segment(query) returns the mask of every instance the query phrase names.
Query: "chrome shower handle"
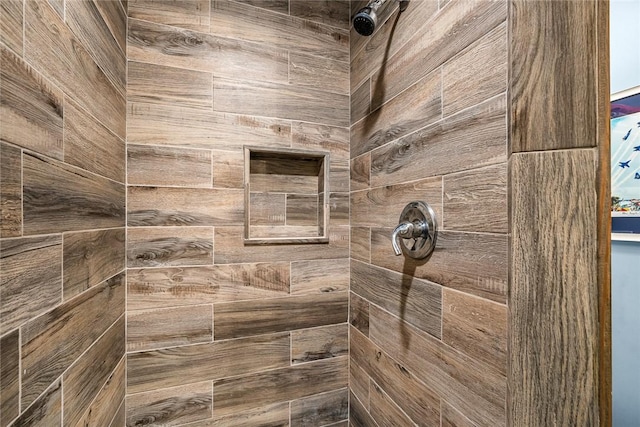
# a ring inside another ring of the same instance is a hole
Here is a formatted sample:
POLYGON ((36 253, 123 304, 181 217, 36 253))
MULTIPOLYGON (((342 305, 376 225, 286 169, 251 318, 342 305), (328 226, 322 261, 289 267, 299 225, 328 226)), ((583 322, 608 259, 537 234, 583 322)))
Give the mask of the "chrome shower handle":
POLYGON ((428 257, 432 253, 436 246, 438 227, 434 211, 427 203, 419 201, 415 201, 407 204, 400 216, 399 223, 392 232, 392 244, 393 250, 396 256, 404 254, 408 257, 416 259, 423 259, 428 257))
POLYGON ((401 238, 408 239, 413 238, 417 238, 428 232, 428 224, 423 221, 416 221, 414 222, 404 221, 395 228, 392 234, 392 244, 395 255, 398 256, 402 255, 401 238))

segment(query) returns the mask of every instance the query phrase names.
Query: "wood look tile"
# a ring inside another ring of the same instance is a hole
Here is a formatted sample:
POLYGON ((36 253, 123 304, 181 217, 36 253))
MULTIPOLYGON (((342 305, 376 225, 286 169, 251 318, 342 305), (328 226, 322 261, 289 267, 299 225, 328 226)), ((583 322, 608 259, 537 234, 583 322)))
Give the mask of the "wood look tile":
POLYGON ((285 14, 289 14, 289 0, 233 0, 245 4, 269 10, 275 12, 279 12, 285 14))
POLYGON ((287 51, 277 46, 254 43, 154 23, 130 18, 128 24, 127 58, 130 60, 188 69, 196 71, 211 72, 217 75, 232 77, 236 76, 261 81, 288 82, 288 62, 287 51))
POLYGON ((58 377, 99 337, 125 312, 125 297, 124 274, 121 274, 88 291, 22 326, 22 407, 28 406, 58 377))
POLYGON ((441 400, 441 427, 474 427, 475 425, 444 400, 441 400))
POLYGON ((128 17, 189 29, 207 32, 209 31, 209 26, 210 0, 185 0, 168 2, 164 1, 160 2, 152 0, 131 0, 128 5, 128 17))
POLYGON ((352 366, 356 366, 364 372, 358 375, 369 375, 375 382, 371 388, 371 413, 375 416, 375 407, 380 397, 378 389, 384 389, 384 393, 392 400, 419 426, 426 426, 437 425, 440 420, 440 397, 428 387, 424 383, 416 374, 394 359, 359 332, 352 329, 350 336, 350 345, 352 366))
POLYGON ((168 147, 148 146, 128 144, 127 149, 127 178, 129 184, 138 185, 160 186, 211 187, 212 181, 212 165, 211 152, 207 150, 197 150, 168 147))
POLYGON ((0 142, 0 216, 3 220, 0 224, 0 238, 14 237, 18 237, 22 235, 22 155, 20 149, 0 142))
POLYGON ((248 301, 243 301, 214 304, 214 335, 216 340, 287 331, 346 322, 348 317, 348 296, 346 292, 332 292, 325 294, 314 294, 248 301))
MULTIPOLYGON (((269 193, 265 192, 255 193, 251 192, 249 199, 250 213, 249 221, 250 225, 263 225, 274 226, 285 225, 285 221, 287 216, 285 209, 288 209, 287 202, 287 195, 280 193, 269 193)), ((314 213, 317 218, 317 213, 314 208, 314 213)), ((317 219, 316 217, 314 223, 317 224, 317 219)))
POLYGON ((350 183, 352 191, 366 189, 370 186, 371 164, 371 153, 369 152, 352 159, 350 163, 350 183))
POLYGON ((430 334, 437 338, 441 337, 442 319, 442 290, 440 286, 413 277, 409 274, 401 274, 353 260, 351 264, 351 283, 350 290, 368 301, 381 307, 421 330, 430 334))
POLYGON ((316 89, 263 81, 232 80, 216 76, 214 80, 214 111, 221 112, 251 115, 265 115, 294 120, 307 121, 345 127, 349 125, 348 115, 349 107, 349 96, 344 94, 336 94, 316 89))
POLYGON ((367 227, 361 227, 351 226, 351 241, 350 254, 351 258, 359 260, 367 263, 371 261, 371 229, 367 227))
POLYGON ((350 23, 350 0, 328 0, 314 1, 310 2, 306 0, 290 0, 290 14, 304 19, 325 24, 344 29, 349 29, 350 23))
POLYGON ((443 89, 443 115, 447 116, 469 107, 506 91, 507 83, 507 45, 506 22, 491 31, 448 62, 442 67, 443 89))
POLYGON ((378 426, 393 427, 415 427, 414 423, 382 389, 373 381, 371 388, 370 407, 370 414, 378 426))
POLYGON ((2 384, 0 391, 0 403, 2 407, 2 412, 0 412, 0 425, 5 426, 9 425, 10 421, 19 415, 19 401, 20 386, 19 382, 20 370, 20 355, 19 351, 20 347, 19 330, 16 329, 11 332, 3 336, 0 340, 0 381, 2 384))
MULTIPOLYGON (((124 51, 109 27, 101 12, 117 11, 117 8, 98 7, 99 1, 66 1, 64 9, 64 20, 67 25, 115 88, 122 96, 126 96, 126 72, 127 62, 124 51)), ((126 17, 124 13, 112 15, 109 24, 115 25, 115 29, 126 29, 126 17)))
POLYGON ((348 257, 349 249, 349 227, 343 226, 329 227, 329 243, 320 245, 295 244, 278 247, 276 252, 271 246, 244 246, 242 241, 243 227, 236 226, 234 227, 216 227, 215 236, 214 263, 219 264, 248 262, 275 261, 291 261, 321 259, 334 259, 348 257))
POLYGON ((330 224, 338 226, 348 226, 350 223, 350 198, 349 193, 331 193, 329 198, 330 210, 330 224))
MULTIPOLYGON (((354 358, 351 356, 349 367, 349 391, 354 394, 356 398, 365 408, 369 408, 370 378, 367 373, 354 362, 354 358)), ((351 403, 353 406, 354 400, 352 397, 351 403)))
POLYGON ((63 398, 64 412, 64 426, 74 426, 81 419, 86 409, 92 402, 116 368, 118 364, 122 359, 125 353, 125 321, 123 315, 119 320, 115 323, 63 374, 64 394, 63 398))
POLYGON ((24 235, 51 233, 66 231, 124 226, 125 212, 125 189, 123 185, 57 161, 34 155, 23 155, 23 197, 24 235))
POLYGON ((345 161, 349 159, 349 129, 345 127, 330 126, 323 124, 296 121, 292 123, 292 147, 310 150, 328 151, 330 154, 332 165, 334 161, 345 161))
POLYGON ((295 261, 291 263, 291 295, 313 294, 317 294, 347 290, 349 283, 349 263, 347 258, 341 259, 316 260, 300 261, 295 261))
POLYGON ((145 103, 131 103, 128 108, 127 122, 128 130, 127 139, 129 143, 151 145, 175 145, 178 140, 183 148, 195 148, 237 150, 241 153, 244 145, 249 141, 255 146, 284 147, 289 147, 291 142, 291 122, 286 120, 208 112, 197 109, 165 105, 157 105, 145 103))
POLYGON ((6 0, 1 2, 0 3, 0 41, 16 53, 21 55, 23 50, 23 0, 6 0))
MULTIPOLYGON (((0 137, 2 141, 7 142, 59 159, 63 157, 63 93, 53 85, 18 56, 0 45, 0 53, 2 61, 0 72, 0 137)), ((6 3, 2 1, 3 8, 6 3)))
POLYGON ((161 228, 129 228, 127 236, 127 268, 190 265, 213 265, 213 229, 209 227, 163 227, 161 228))
POLYGON ((61 19, 64 19, 65 0, 46 0, 53 10, 59 15, 61 19))
POLYGON ((52 308, 61 302, 62 298, 62 242, 60 236, 41 236, 43 237, 24 238, 5 240, 0 243, 1 254, 0 259, 0 316, 2 320, 0 327, 0 336, 5 333, 25 323, 52 308))
MULTIPOLYGON (((126 420, 125 403, 124 399, 123 399, 118 410, 113 418, 109 427, 120 427, 126 424, 126 420)), ((122 0, 125 1, 127 0, 122 0)))
POLYGON ((503 233, 508 233, 507 190, 507 165, 503 163, 497 165, 443 176, 443 219, 442 223, 443 229, 452 230, 503 233))
POLYGON ((239 150, 232 151, 212 150, 213 174, 213 183, 214 187, 225 188, 244 188, 244 156, 243 151, 239 150))
POLYGON ((369 334, 369 312, 370 302, 353 292, 350 292, 350 310, 349 323, 367 337, 369 334))
POLYGON ((254 264, 233 264, 195 267, 139 269, 128 270, 128 310, 137 310, 181 306, 189 306, 199 304, 268 298, 286 296, 289 292, 289 263, 258 263, 254 264))
POLYGON ((430 281, 447 287, 502 303, 506 302, 507 286, 508 240, 506 235, 467 233, 442 231, 438 233, 437 245, 428 263, 422 265, 412 260, 404 259, 393 256, 391 240, 392 228, 373 228, 372 233, 372 264, 399 272, 412 271, 412 276, 430 281))
POLYGON ((97 8, 102 18, 109 29, 112 36, 116 41, 121 51, 126 53, 126 42, 127 20, 127 16, 126 9, 121 6, 118 1, 99 1, 95 3, 97 8))
POLYGON ((261 43, 283 49, 344 61, 348 61, 349 55, 349 35, 347 30, 337 28, 312 22, 292 16, 288 16, 226 0, 219 0, 212 3, 211 24, 211 31, 216 35, 261 43))
POLYGON ((291 402, 291 427, 330 425, 348 418, 349 398, 349 393, 347 388, 339 390, 295 400, 291 402))
POLYGON ((244 195, 243 191, 232 189, 189 189, 158 187, 128 187, 128 226, 209 226, 228 225, 242 223, 244 216, 244 195))
POLYGON ((352 392, 350 395, 350 409, 349 420, 350 426, 357 427, 369 427, 377 425, 370 415, 368 411, 352 392))
MULTIPOLYGON (((309 195, 287 194, 286 197, 286 221, 287 225, 300 226, 318 226, 319 222, 319 199, 318 195, 309 195)), ((333 208, 334 206, 330 201, 330 207, 333 208)))
POLYGON ((143 350, 150 350, 165 347, 207 342, 211 342, 213 338, 213 305, 190 305, 185 307, 151 310, 129 310, 127 316, 127 348, 128 352, 143 350))
MULTIPOLYGON (((379 108, 373 111, 363 119, 351 126, 351 157, 358 156, 437 121, 441 118, 441 85, 440 72, 437 71, 419 80, 407 90, 379 108)), ((371 92, 375 95, 377 88, 373 88, 371 92)))
MULTIPOLYGON (((241 425, 244 427, 289 427, 289 402, 280 402, 244 411, 233 412, 227 415, 215 416, 211 419, 190 423, 188 427, 221 427, 241 425)), ((250 0, 254 2, 263 0, 250 0)))
POLYGON ((131 427, 148 424, 149 420, 153 420, 153 424, 168 426, 182 425, 189 422, 211 418, 213 403, 212 399, 213 393, 211 380, 185 386, 137 394, 129 395, 126 400, 127 404, 127 416, 126 425, 131 427))
POLYGON ((60 379, 57 379, 28 407, 20 415, 12 424, 12 426, 54 427, 55 426, 62 426, 62 383, 60 379))
POLYGON ((28 0, 25 4, 25 59, 48 77, 69 96, 92 115, 101 119, 102 123, 121 138, 125 138, 125 100, 123 94, 114 87, 105 73, 97 66, 86 47, 82 47, 82 40, 75 36, 58 15, 46 3, 28 0), (94 96, 97 92, 101 96, 94 96))
POLYGON ((214 381, 214 415, 224 415, 258 407, 289 399, 297 399, 346 387, 348 380, 348 357, 342 357, 328 359, 242 376, 214 381))
MULTIPOLYGON (((324 91, 345 94, 349 94, 349 66, 347 62, 333 60, 316 56, 291 52, 289 59, 289 82, 295 86, 315 88, 324 91)), ((316 4, 319 2, 307 2, 307 4, 316 4)))
POLYGON ((366 80, 352 91, 351 95, 350 122, 352 125, 367 116, 370 112, 370 80, 366 80))
POLYGON ((509 303, 510 356, 509 371, 511 400, 510 421, 519 424, 548 424, 553 419, 562 424, 590 425, 598 423, 598 399, 596 381, 598 345, 598 268, 596 247, 593 234, 577 231, 591 229, 597 222, 597 167, 598 157, 597 148, 516 154, 512 156, 510 168, 512 237, 509 303), (536 319, 537 328, 532 328, 529 319, 536 319))
POLYGON ((128 62, 127 98, 128 102, 143 102, 202 108, 210 110, 213 108, 213 77, 212 73, 165 66, 156 64, 151 64, 133 61, 128 62))
POLYGON ((507 161, 506 122, 506 100, 504 96, 500 96, 450 117, 432 126, 427 127, 373 151, 371 155, 371 186, 378 186, 414 180, 430 176, 441 175, 503 162, 507 161), (416 164, 421 164, 420 168, 412 167, 416 164))
POLYGON ((125 267, 125 228, 92 231, 64 234, 63 239, 64 299, 68 300, 91 287, 99 284, 122 271, 125 267))
POLYGON ((349 342, 348 335, 348 324, 343 324, 326 326, 322 327, 292 331, 291 333, 292 355, 292 364, 296 364, 341 356, 348 355, 349 342))
POLYGON ((100 390, 95 399, 87 408, 85 412, 79 421, 77 425, 92 426, 109 426, 109 422, 113 420, 116 424, 112 426, 119 427, 124 426, 124 419, 118 424, 117 414, 124 401, 125 393, 125 364, 126 358, 123 357, 118 364, 105 383, 103 388, 100 390))
POLYGON ((64 161, 68 163, 119 182, 125 183, 125 142, 67 98, 65 103, 64 126, 64 161))
POLYGON ((190 383, 248 374, 290 365, 290 346, 288 332, 240 339, 170 348, 127 354, 127 393, 135 393, 182 385, 190 383))

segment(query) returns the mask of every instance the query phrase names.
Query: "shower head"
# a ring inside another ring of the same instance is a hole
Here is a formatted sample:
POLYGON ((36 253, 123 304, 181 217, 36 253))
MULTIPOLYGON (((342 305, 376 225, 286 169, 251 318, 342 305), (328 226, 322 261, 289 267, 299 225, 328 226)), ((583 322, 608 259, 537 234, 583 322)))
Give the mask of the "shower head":
MULTIPOLYGON (((388 0, 371 0, 367 5, 359 10, 355 15, 353 19, 353 25, 355 30, 360 34, 364 36, 370 36, 375 30, 379 18, 378 13, 387 1, 388 0)), ((400 11, 405 10, 408 2, 408 0, 400 0, 400 11)))

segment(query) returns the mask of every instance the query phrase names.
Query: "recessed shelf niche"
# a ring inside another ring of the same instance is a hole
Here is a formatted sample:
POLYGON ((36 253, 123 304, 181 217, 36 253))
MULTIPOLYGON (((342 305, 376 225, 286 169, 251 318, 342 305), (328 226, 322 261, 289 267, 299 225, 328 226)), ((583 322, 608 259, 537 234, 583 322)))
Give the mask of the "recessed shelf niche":
POLYGON ((248 146, 244 146, 245 227, 244 240, 245 244, 328 243, 329 199, 329 166, 330 156, 328 152, 300 150, 281 148, 276 149, 248 146))

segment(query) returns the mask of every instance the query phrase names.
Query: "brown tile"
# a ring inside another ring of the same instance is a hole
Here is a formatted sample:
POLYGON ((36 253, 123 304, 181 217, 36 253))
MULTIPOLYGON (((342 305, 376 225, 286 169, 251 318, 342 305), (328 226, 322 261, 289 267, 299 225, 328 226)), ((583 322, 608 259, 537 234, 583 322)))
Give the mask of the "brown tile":
POLYGON ((23 195, 24 235, 50 233, 88 229, 118 227, 124 226, 125 212, 125 186, 49 158, 24 154, 23 159, 23 195))
MULTIPOLYGON (((308 87, 334 93, 345 94, 349 94, 349 64, 346 62, 333 60, 317 56, 291 52, 289 59, 289 83, 301 87, 308 87)), ((309 2, 306 4, 316 4, 319 2, 309 2)))
POLYGON ((124 7, 116 1, 109 1, 105 2, 95 2, 97 8, 103 21, 108 28, 112 36, 116 41, 122 52, 126 52, 126 42, 127 18, 126 7, 124 7))
POLYGON ((346 292, 331 292, 324 294, 314 294, 248 301, 243 301, 215 304, 214 309, 214 336, 216 340, 234 338, 260 334, 280 332, 346 322, 348 315, 348 297, 346 292))
POLYGON ((127 348, 128 352, 199 343, 211 342, 213 338, 213 305, 191 305, 183 307, 151 310, 129 310, 127 316, 127 348))
MULTIPOLYGON (((370 379, 367 373, 355 363, 353 358, 350 358, 349 373, 349 386, 350 392, 354 394, 356 398, 365 408, 369 409, 369 401, 370 379)), ((352 397, 351 403, 354 404, 354 400, 352 397)))
POLYGON ((149 420, 153 420, 153 424, 168 426, 173 425, 182 425, 189 422, 202 420, 212 417, 213 395, 212 382, 208 381, 189 385, 127 396, 127 415, 126 426, 146 425, 149 420))
MULTIPOLYGON (((0 138, 4 141, 59 159, 63 157, 63 93, 19 57, 4 47, 0 47, 0 52, 2 59, 2 68, 0 72, 0 98, 2 102, 0 106, 0 138)), ((6 3, 2 1, 3 8, 6 3)))
POLYGON ((348 418, 349 398, 349 393, 347 388, 291 401, 291 427, 314 426, 327 426, 348 418))
POLYGON ((368 411, 352 392, 350 395, 350 409, 349 420, 350 426, 355 427, 370 427, 376 425, 375 421, 371 417, 368 411))
POLYGON ((286 221, 287 225, 300 226, 318 226, 319 222, 319 199, 318 195, 305 195, 287 194, 286 201, 286 221))
POLYGON ((236 0, 239 2, 249 5, 269 10, 274 12, 278 12, 286 14, 289 14, 289 0, 236 0))
POLYGON ((54 427, 55 426, 62 426, 62 383, 59 379, 54 382, 29 406, 21 414, 13 423, 12 426, 54 427))
POLYGON ((186 265, 213 265, 213 229, 209 227, 163 227, 161 228, 130 228, 127 233, 127 267, 160 267, 186 265))
POLYGON ((347 290, 349 282, 349 264, 347 259, 335 259, 331 260, 321 260, 295 261, 291 263, 291 295, 314 294, 341 291, 347 290))
POLYGON ((20 149, 0 142, 0 215, 2 219, 0 226, 0 238, 14 237, 18 237, 22 235, 22 155, 20 149))
POLYGON ((213 178, 211 152, 207 150, 197 150, 167 147, 135 145, 127 144, 127 174, 128 184, 158 186, 211 187, 213 178))
POLYGON ((370 187, 371 163, 371 153, 368 152, 351 160, 350 167, 350 183, 352 191, 366 189, 370 187))
POLYGON ((230 151, 216 150, 212 150, 213 174, 213 186, 220 188, 244 188, 244 155, 242 150, 230 151))
POLYGON ((289 292, 289 263, 257 263, 253 264, 235 264, 208 266, 141 269, 128 270, 128 310, 137 310, 232 301, 286 296, 289 292))
POLYGON ((232 189, 189 189, 158 187, 128 187, 128 226, 212 226, 237 224, 242 222, 244 218, 244 191, 232 189))
MULTIPOLYGON (((287 195, 280 193, 270 193, 266 192, 254 193, 252 192, 249 197, 249 225, 260 225, 277 226, 285 225, 287 202, 286 204, 287 195)), ((317 214, 314 209, 314 214, 317 214)), ((317 223, 317 218, 315 222, 317 223)))
POLYGON ((20 386, 19 382, 20 370, 19 361, 20 363, 20 349, 19 330, 16 329, 11 332, 3 336, 0 340, 0 381, 2 385, 0 392, 0 403, 2 407, 2 411, 0 414, 0 425, 5 426, 9 425, 10 421, 19 415, 19 401, 20 386))
POLYGON ((125 363, 126 359, 123 357, 118 364, 105 383, 103 388, 100 390, 95 399, 87 408, 81 419, 79 421, 79 425, 90 426, 109 426, 109 422, 113 420, 113 427, 120 427, 124 425, 124 416, 119 423, 118 414, 119 410, 124 406, 125 388, 125 363))
MULTIPOLYGON (((125 410, 126 408, 124 399, 123 399, 118 410, 113 418, 109 427, 120 427, 126 424, 126 412, 125 410)), ((127 0, 122 0, 125 1, 127 0)))
POLYGON ((330 223, 333 225, 344 225, 348 226, 350 223, 350 197, 349 193, 331 193, 329 201, 330 205, 330 223))
MULTIPOLYGON (((189 424, 189 427, 221 427, 241 425, 244 427, 289 427, 289 402, 280 402, 244 411, 230 413, 226 415, 214 416, 214 418, 189 424)), ((254 2, 258 0, 250 0, 254 2)))
POLYGON ((46 0, 51 7, 60 17, 60 18, 64 19, 64 7, 65 0, 46 0))
POLYGON ((22 407, 31 403, 57 378, 105 331, 125 312, 125 298, 124 273, 88 290, 88 291, 22 326, 22 407))
POLYGON ((288 399, 297 399, 346 387, 348 380, 348 357, 339 357, 330 359, 317 361, 244 376, 219 380, 214 382, 214 416, 227 414, 258 407, 288 399), (277 383, 277 387, 272 386, 277 383))
POLYGON ((210 0, 182 0, 178 2, 160 2, 152 0, 131 0, 128 5, 128 13, 129 17, 173 26, 188 29, 207 32, 209 31, 210 0))
POLYGON ((371 229, 367 227, 359 227, 351 226, 351 241, 350 254, 351 258, 366 262, 370 262, 371 258, 371 229))
POLYGON ((411 427, 415 426, 414 422, 409 418, 387 394, 374 382, 372 382, 371 393, 370 414, 377 425, 393 427, 411 427))
POLYGON ((292 357, 292 364, 297 364, 311 361, 348 355, 349 340, 348 337, 348 324, 333 325, 309 329, 297 330, 291 332, 292 357))
POLYGON ((326 24, 332 26, 345 29, 349 29, 350 23, 350 0, 328 0, 314 1, 310 2, 305 0, 290 0, 290 15, 298 17, 312 21, 326 24))
POLYGON ((0 2, 0 41, 19 55, 21 55, 23 50, 23 0, 8 0, 0 2))
POLYGON ((64 234, 63 240, 64 290, 64 299, 68 300, 78 294, 104 281, 125 269, 125 228, 91 231, 64 234))
POLYGON ((289 365, 290 361, 289 333, 281 333, 240 339, 170 348, 127 354, 127 393, 135 393, 203 381, 248 374, 289 365))
POLYGON ((351 94, 350 103, 351 101, 350 118, 350 122, 352 125, 367 116, 370 112, 370 81, 368 78, 356 88, 352 88, 353 92, 351 94))
POLYGON ((0 335, 5 333, 25 323, 52 308, 62 301, 62 243, 60 235, 6 240, 0 243, 1 252, 0 263, 0 316, 2 320, 0 327, 0 335))
POLYGON ((475 425, 449 404, 445 401, 441 399, 441 427, 474 427, 475 425))
POLYGON ((351 292, 350 295, 350 312, 349 323, 366 336, 369 334, 369 312, 370 302, 358 295, 358 294, 351 292))

